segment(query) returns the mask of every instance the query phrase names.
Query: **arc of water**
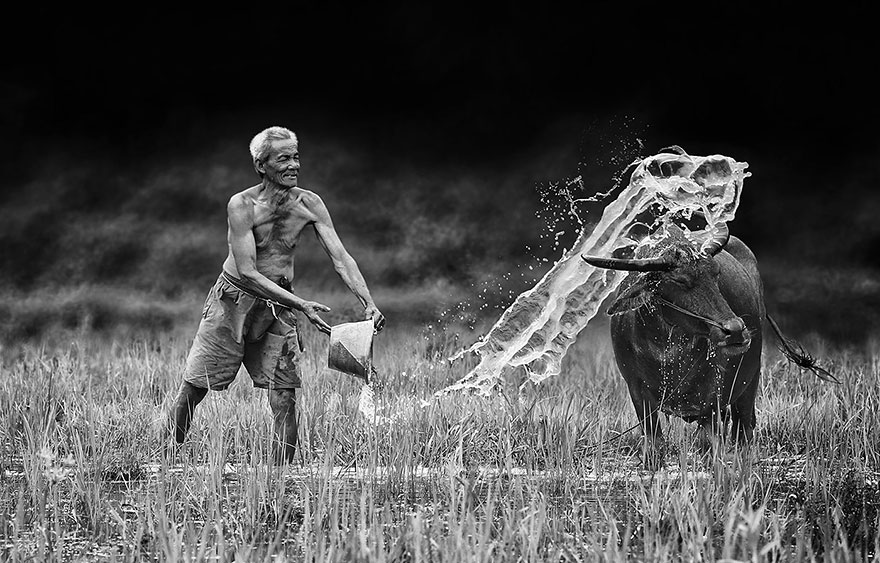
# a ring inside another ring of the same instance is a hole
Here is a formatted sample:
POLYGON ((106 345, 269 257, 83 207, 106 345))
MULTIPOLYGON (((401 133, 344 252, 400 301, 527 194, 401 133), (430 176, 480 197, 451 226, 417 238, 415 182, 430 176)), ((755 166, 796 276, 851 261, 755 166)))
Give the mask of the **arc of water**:
POLYGON ((595 268, 579 258, 581 254, 609 256, 616 250, 626 246, 655 244, 657 239, 647 237, 641 241, 633 241, 628 234, 638 217, 650 209, 661 209, 653 224, 658 226, 680 215, 690 216, 693 211, 702 212, 711 228, 687 233, 698 247, 713 235, 711 226, 719 222, 730 222, 734 217, 748 165, 720 155, 705 157, 662 153, 642 160, 635 169, 626 188, 606 207, 598 224, 589 232, 583 231, 575 244, 543 277, 534 287, 521 294, 480 341, 453 357, 473 352, 481 356, 478 365, 461 380, 444 389, 440 393, 466 389, 487 393, 507 367, 525 366, 532 381, 539 382, 560 372, 563 357, 578 334, 597 313, 601 304, 619 285, 626 275, 622 272, 595 268))

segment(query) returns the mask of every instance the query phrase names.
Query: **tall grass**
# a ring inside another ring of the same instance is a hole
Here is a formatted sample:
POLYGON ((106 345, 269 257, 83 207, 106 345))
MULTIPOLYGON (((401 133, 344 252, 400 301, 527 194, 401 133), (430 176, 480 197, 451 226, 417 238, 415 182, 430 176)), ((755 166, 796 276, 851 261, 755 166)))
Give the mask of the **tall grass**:
POLYGON ((666 425, 670 446, 664 469, 654 474, 641 470, 635 417, 602 325, 585 332, 567 356, 564 373, 536 387, 514 372, 492 397, 434 394, 466 373, 473 359, 450 365, 442 360, 454 350, 455 337, 391 326, 376 342, 376 420, 366 420, 358 410, 359 381, 326 369, 326 338, 306 328, 305 380, 300 397, 300 460, 290 468, 270 465, 271 417, 265 393, 252 388, 244 372, 226 393, 210 393, 198 410, 188 441, 172 460, 164 457, 161 430, 191 336, 180 332, 109 339, 76 332, 69 337, 4 349, 0 394, 0 427, 3 437, 0 524, 3 559, 162 561, 303 560, 312 561, 867 560, 877 552, 880 456, 879 344, 861 350, 833 348, 816 339, 810 346, 829 361, 844 384, 830 387, 802 374, 768 350, 759 401, 759 430, 752 451, 725 451, 708 460, 695 455, 691 426, 672 419, 666 425))

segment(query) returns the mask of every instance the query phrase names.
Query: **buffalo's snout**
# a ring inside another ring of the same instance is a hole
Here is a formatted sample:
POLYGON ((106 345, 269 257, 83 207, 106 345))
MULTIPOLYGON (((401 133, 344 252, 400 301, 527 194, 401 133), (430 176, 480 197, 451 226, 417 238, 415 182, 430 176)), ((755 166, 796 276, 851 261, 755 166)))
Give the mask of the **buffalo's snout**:
POLYGON ((733 317, 720 323, 720 327, 712 327, 710 334, 712 340, 718 348, 731 353, 737 353, 745 351, 749 346, 751 342, 751 336, 747 327, 741 318, 737 317, 733 317))
POLYGON ((727 335, 741 335, 746 332, 746 328, 745 324, 740 317, 734 317, 734 318, 727 320, 722 323, 722 331, 727 335))

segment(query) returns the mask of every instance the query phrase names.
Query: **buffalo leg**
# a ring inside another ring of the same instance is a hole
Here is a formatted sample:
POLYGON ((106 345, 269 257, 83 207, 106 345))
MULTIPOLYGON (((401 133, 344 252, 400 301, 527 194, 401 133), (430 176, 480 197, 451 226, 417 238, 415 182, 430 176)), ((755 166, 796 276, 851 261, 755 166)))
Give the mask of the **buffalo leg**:
POLYGON ((759 382, 759 376, 755 376, 752 380, 744 392, 736 399, 731 406, 732 424, 732 434, 737 444, 744 445, 750 444, 753 438, 754 429, 756 424, 755 399, 759 382))
POLYGON ((714 415, 700 420, 696 438, 698 450, 705 454, 709 454, 713 452, 717 452, 724 439, 728 421, 728 414, 726 409, 719 407, 717 411, 714 415))
POLYGON ((662 466, 665 454, 665 447, 660 422, 658 403, 649 391, 644 391, 639 383, 628 384, 631 398, 643 433, 643 461, 646 467, 653 470, 658 469, 662 466))

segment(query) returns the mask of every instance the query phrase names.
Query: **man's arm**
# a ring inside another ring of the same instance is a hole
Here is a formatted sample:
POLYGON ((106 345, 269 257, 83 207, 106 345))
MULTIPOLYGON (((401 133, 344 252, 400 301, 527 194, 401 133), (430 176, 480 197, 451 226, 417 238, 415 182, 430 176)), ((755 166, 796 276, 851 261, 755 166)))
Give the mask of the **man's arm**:
POLYGON ((320 197, 316 195, 310 205, 315 216, 314 226, 319 240, 332 261, 335 269, 343 281, 360 301, 365 310, 365 319, 373 319, 376 330, 383 330, 385 323, 385 318, 376 306, 357 264, 344 247, 332 223, 329 212, 320 197))
POLYGON ((317 313, 324 311, 330 311, 330 307, 314 302, 305 300, 282 288, 257 270, 256 265, 256 245, 253 233, 253 205, 240 195, 235 195, 228 204, 229 243, 239 276, 245 281, 259 290, 261 296, 271 299, 287 307, 302 311, 318 329, 329 334, 331 328, 317 313))

